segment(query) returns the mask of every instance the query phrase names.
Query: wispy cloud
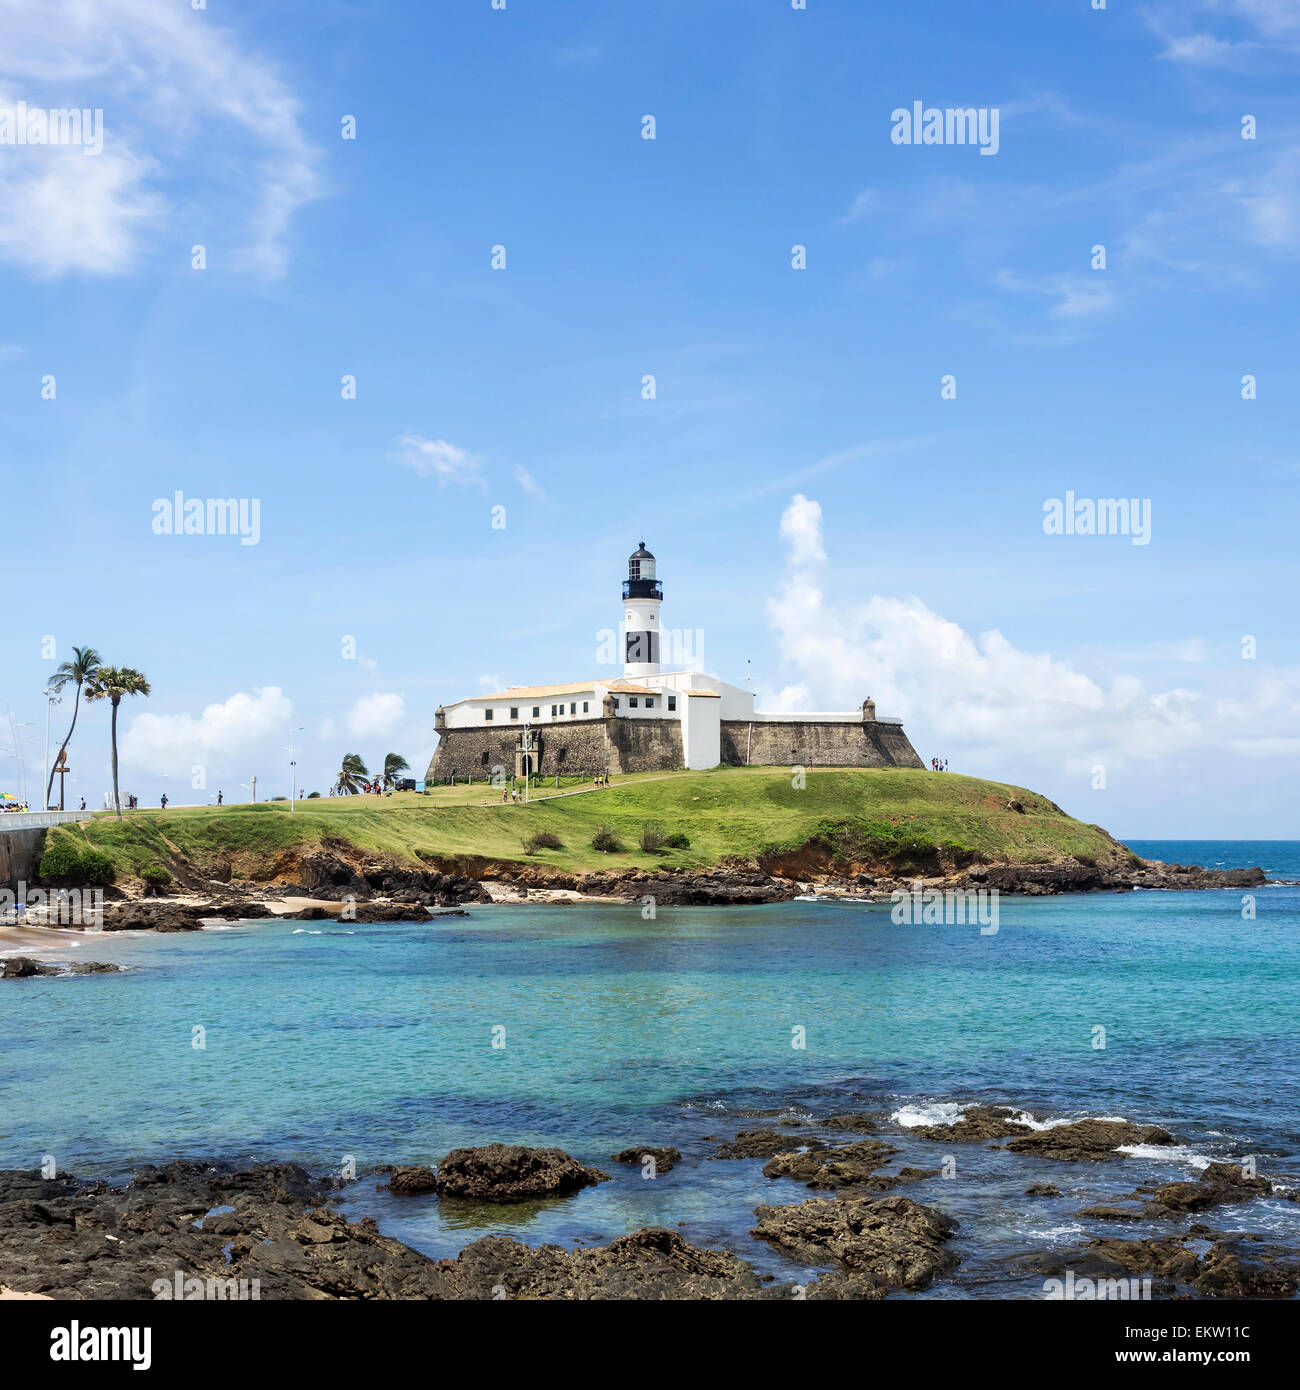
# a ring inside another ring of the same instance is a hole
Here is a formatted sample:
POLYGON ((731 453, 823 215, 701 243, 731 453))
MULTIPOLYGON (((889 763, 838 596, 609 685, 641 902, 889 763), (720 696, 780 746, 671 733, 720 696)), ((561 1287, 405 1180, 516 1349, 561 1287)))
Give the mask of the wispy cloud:
POLYGON ((440 484, 453 483, 462 486, 486 487, 479 457, 444 440, 431 440, 415 434, 401 436, 398 442, 399 452, 397 456, 400 462, 422 476, 436 478, 440 484))
POLYGON ((104 151, 93 158, 59 145, 8 149, 0 171, 0 255, 39 275, 114 274, 129 270, 160 237, 165 213, 184 241, 208 244, 211 263, 273 277, 285 272, 292 219, 300 206, 322 193, 321 152, 308 141, 302 127, 300 103, 275 67, 215 21, 212 12, 162 0, 44 0, 0 0, 0 98, 57 108, 104 108, 104 151))
POLYGON ((539 499, 545 499, 546 494, 528 470, 521 465, 517 465, 513 471, 518 484, 526 493, 539 499))

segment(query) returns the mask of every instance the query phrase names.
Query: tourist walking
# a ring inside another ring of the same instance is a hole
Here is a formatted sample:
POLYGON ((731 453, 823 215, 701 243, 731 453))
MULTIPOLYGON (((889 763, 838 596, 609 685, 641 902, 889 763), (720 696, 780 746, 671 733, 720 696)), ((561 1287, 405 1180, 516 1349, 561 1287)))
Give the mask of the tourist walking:
POLYGON ((160 801, 161 809, 165 810, 168 803, 168 796, 164 793, 161 797, 160 801))
POLYGON ((220 806, 223 804, 223 792, 219 789, 217 796, 217 805, 220 806))

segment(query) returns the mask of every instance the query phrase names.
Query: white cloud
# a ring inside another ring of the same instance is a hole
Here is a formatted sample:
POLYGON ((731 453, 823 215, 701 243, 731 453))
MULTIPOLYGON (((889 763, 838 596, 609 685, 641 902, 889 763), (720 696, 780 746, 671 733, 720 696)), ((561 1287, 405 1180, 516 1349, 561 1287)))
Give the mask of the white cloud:
POLYGON ((0 98, 45 108, 103 108, 104 151, 90 157, 73 147, 6 147, 0 174, 0 255, 38 274, 110 274, 128 270, 161 231, 164 212, 180 231, 183 246, 203 241, 213 262, 275 276, 286 268, 289 225, 299 206, 321 194, 320 151, 309 143, 300 125, 300 104, 272 64, 246 47, 207 12, 167 0, 43 0, 0 0, 0 98))
POLYGON ((796 494, 782 516, 780 523, 780 535, 791 545, 791 562, 796 566, 809 566, 826 560, 822 539, 822 511, 819 503, 809 500, 802 494, 796 494))
MULTIPOLYGON (((786 661, 800 677, 797 693, 813 692, 816 709, 855 709, 867 695, 876 700, 880 714, 920 723, 946 754, 966 753, 966 765, 998 770, 1031 760, 1076 774, 1094 766, 1170 758, 1196 750, 1244 751, 1243 740, 1266 739, 1264 746, 1280 755, 1300 733, 1300 675, 1267 671, 1240 672, 1231 698, 1180 687, 1157 692, 1127 674, 1104 683, 1047 653, 1022 651, 995 629, 974 636, 914 598, 873 596, 864 601, 835 599, 829 592, 819 503, 796 495, 781 519, 781 533, 790 545, 789 569, 767 612, 786 661)), ((1179 653, 1193 663, 1201 650, 1190 644, 1179 653)))
POLYGON ((528 471, 521 465, 517 465, 514 470, 516 481, 525 492, 540 499, 545 499, 545 492, 528 471))
POLYGON ((1082 275, 1058 273, 1034 277, 1021 275, 1006 271, 999 271, 994 280, 1001 288, 1044 296, 1053 300, 1050 311, 1053 316, 1060 318, 1076 318, 1103 312, 1113 304, 1114 295, 1099 275, 1091 279, 1082 275))
POLYGON ((502 689, 502 682, 499 675, 485 673, 478 676, 478 684, 481 691, 485 693, 494 693, 502 689))
POLYGON ((403 717, 405 709, 404 697, 394 692, 377 692, 357 700, 347 713, 345 722, 349 734, 357 738, 378 737, 390 735, 403 717))
POLYGON ((421 476, 437 478, 440 483, 452 482, 462 486, 486 487, 486 481, 480 471, 481 460, 476 456, 443 440, 429 440, 414 433, 400 437, 398 460, 421 476))
POLYGON ((211 771, 230 768, 237 757, 248 757, 275 735, 282 735, 286 747, 293 705, 279 687, 269 686, 250 693, 238 692, 221 703, 209 704, 198 717, 188 714, 161 715, 146 711, 136 715, 120 741, 122 765, 158 776, 190 777, 192 765, 199 764, 211 771))
POLYGON ((843 226, 865 220, 868 215, 877 209, 879 201, 877 193, 872 189, 868 188, 862 190, 856 194, 847 212, 837 220, 836 225, 843 226))

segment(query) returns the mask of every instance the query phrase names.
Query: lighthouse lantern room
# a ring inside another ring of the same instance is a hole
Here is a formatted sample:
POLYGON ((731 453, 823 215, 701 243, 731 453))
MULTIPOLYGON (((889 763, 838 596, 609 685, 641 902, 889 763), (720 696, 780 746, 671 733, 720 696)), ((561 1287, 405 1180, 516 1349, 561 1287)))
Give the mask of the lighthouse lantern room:
POLYGON ((629 558, 628 578, 623 583, 625 634, 625 652, 624 677, 634 679, 659 674, 660 636, 659 612, 663 597, 661 585, 655 575, 655 559, 641 540, 639 547, 629 558))

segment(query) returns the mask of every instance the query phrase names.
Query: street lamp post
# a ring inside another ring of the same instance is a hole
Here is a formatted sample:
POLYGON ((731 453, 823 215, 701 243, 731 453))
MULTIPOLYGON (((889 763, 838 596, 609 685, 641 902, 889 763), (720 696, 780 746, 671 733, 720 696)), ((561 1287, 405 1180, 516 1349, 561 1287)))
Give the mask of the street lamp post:
POLYGON ((49 759, 51 710, 53 704, 61 703, 61 699, 52 688, 46 688, 43 692, 46 698, 47 704, 45 735, 43 796, 43 810, 49 811, 49 791, 51 780, 49 759))
POLYGON ((291 782, 290 795, 290 812, 296 811, 296 763, 294 753, 294 741, 293 734, 304 730, 305 726, 300 726, 291 732, 291 740, 289 749, 291 782))

